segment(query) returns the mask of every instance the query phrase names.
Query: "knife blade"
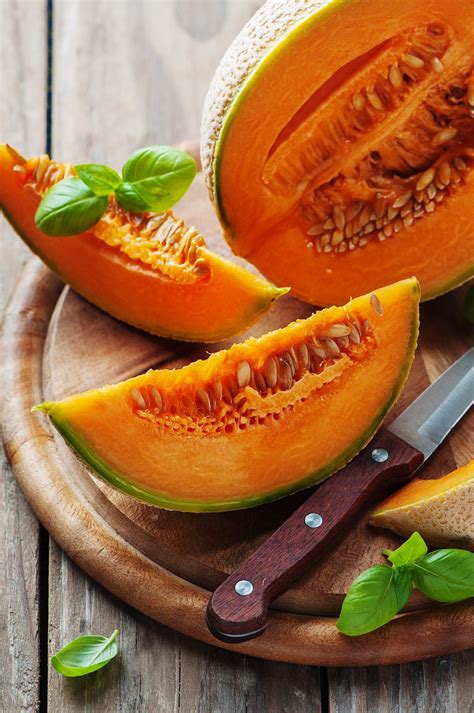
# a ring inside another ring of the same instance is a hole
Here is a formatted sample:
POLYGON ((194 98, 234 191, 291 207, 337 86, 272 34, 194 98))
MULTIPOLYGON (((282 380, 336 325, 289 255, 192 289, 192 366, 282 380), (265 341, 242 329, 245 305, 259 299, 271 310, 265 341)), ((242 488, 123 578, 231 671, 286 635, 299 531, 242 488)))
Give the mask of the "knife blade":
POLYGON ((396 419, 388 426, 388 430, 422 452, 426 461, 433 452, 470 408, 474 401, 474 348, 473 347, 455 362, 436 380, 396 419))
POLYGON ((471 349, 448 369, 432 384, 387 428, 380 430, 369 445, 345 467, 326 481, 243 563, 214 591, 207 608, 207 621, 210 631, 218 638, 229 643, 240 643, 261 634, 266 629, 269 604, 312 564, 329 550, 354 520, 358 513, 372 501, 384 496, 412 478, 414 474, 426 461, 472 405, 474 393, 474 349, 471 349))

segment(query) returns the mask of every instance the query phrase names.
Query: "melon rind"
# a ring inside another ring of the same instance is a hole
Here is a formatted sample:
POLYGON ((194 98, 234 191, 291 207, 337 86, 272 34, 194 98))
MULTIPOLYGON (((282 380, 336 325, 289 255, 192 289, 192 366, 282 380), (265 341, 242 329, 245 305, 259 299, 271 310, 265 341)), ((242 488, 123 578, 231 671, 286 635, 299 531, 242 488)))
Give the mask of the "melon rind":
MULTIPOLYGON (((90 407, 95 409, 93 391, 59 402, 48 402, 37 406, 34 410, 46 413, 55 427, 92 473, 119 490, 143 502, 167 509, 192 512, 213 512, 242 509, 264 504, 320 482, 342 468, 367 445, 381 424, 385 416, 397 399, 408 376, 416 348, 419 328, 419 316, 418 307, 420 292, 418 281, 411 279, 402 283, 407 303, 406 322, 403 350, 397 358, 390 389, 379 402, 353 439, 346 442, 341 450, 315 468, 298 472, 292 481, 281 485, 274 484, 260 489, 256 481, 253 492, 233 494, 226 493, 225 489, 211 500, 204 496, 192 497, 186 494, 164 492, 158 488, 151 490, 143 483, 133 481, 127 473, 106 460, 106 456, 100 454, 81 429, 75 425, 68 409, 68 402, 92 396, 90 407)), ((213 354, 208 360, 185 366, 183 370, 208 376, 215 373, 216 363, 222 364, 228 360, 229 351, 213 354)), ((297 322, 259 339, 281 340, 283 333, 298 327, 297 322)), ((230 349, 241 353, 243 349, 258 348, 258 340, 249 339, 247 343, 236 345, 230 349)), ((226 436, 220 436, 216 441, 216 453, 220 447, 226 449, 226 436)), ((122 441, 126 447, 131 441, 126 438, 124 430, 122 441)), ((124 386, 118 383, 114 389, 124 386)), ((199 449, 199 440, 194 447, 199 449)), ((278 434, 275 439, 278 448, 278 434)), ((220 462, 216 454, 216 464, 220 462)), ((209 478, 213 475, 206 472, 209 478)))
POLYGON ((239 104, 244 95, 251 87, 252 82, 261 71, 265 71, 265 60, 273 61, 278 45, 285 46, 288 35, 303 30, 306 21, 314 22, 316 14, 320 17, 323 10, 334 11, 349 0, 268 0, 248 22, 230 45, 217 69, 208 91, 204 104, 201 132, 201 159, 203 171, 211 200, 216 204, 215 164, 219 144, 226 131, 226 125, 231 120, 234 108, 239 104))

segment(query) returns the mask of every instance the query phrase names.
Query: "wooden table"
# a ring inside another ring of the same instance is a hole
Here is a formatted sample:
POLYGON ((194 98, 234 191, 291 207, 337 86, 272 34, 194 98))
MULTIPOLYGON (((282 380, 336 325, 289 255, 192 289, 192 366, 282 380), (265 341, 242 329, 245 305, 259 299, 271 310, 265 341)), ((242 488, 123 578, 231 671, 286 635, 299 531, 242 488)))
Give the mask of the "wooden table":
MULTIPOLYGON (((474 655, 468 652, 409 665, 359 669, 322 669, 265 662, 230 653, 190 640, 161 626, 125 606, 83 574, 55 544, 33 516, 3 458, 0 529, 0 711, 7 713, 38 710, 65 713, 81 711, 252 713, 339 711, 465 713, 473 708, 472 688, 474 655), (98 674, 79 680, 61 678, 48 664, 51 654, 69 640, 85 632, 108 634, 116 627, 120 629, 120 658, 98 674)), ((108 162, 119 167, 134 148, 154 143, 167 143, 198 134, 201 105, 214 67, 234 35, 261 3, 243 0, 0 0, 0 137, 30 155, 48 151, 61 160, 108 162)), ((2 219, 0 223, 0 307, 5 302, 29 253, 2 219)))

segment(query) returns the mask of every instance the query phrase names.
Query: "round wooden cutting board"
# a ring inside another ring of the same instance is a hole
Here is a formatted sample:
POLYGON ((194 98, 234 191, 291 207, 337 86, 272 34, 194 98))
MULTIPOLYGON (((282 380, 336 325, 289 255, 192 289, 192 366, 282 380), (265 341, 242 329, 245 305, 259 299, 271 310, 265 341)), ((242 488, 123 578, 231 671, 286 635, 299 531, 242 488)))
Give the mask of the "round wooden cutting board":
MULTIPOLYGON (((358 666, 406 662, 465 649, 473 644, 474 606, 471 602, 438 607, 415 592, 405 613, 373 634, 352 639, 339 634, 334 623, 346 588, 360 571, 383 559, 381 551, 401 542, 394 534, 367 526, 367 513, 363 514, 332 552, 275 602, 268 628, 260 638, 232 647, 214 639, 205 626, 205 609, 212 589, 307 497, 307 492, 252 510, 206 515, 169 512, 139 503, 117 492, 91 476, 41 414, 30 414, 31 405, 130 377, 151 368, 174 367, 202 357, 224 345, 192 345, 153 337, 120 323, 78 297, 35 258, 27 265, 5 314, 3 341, 4 442, 12 467, 31 506, 49 532, 78 565, 110 591, 145 614, 185 634, 222 647, 265 658, 306 664, 358 666)), ((389 421, 472 344, 472 334, 462 314, 463 289, 422 306, 422 329, 417 356, 406 387, 389 421)), ((176 211, 202 231, 212 249, 229 256, 200 175, 176 211)), ((424 468, 421 477, 438 477, 472 458, 469 442, 473 423, 466 417, 424 468)), ((249 332, 255 336, 311 313, 312 307, 286 296, 249 332)))

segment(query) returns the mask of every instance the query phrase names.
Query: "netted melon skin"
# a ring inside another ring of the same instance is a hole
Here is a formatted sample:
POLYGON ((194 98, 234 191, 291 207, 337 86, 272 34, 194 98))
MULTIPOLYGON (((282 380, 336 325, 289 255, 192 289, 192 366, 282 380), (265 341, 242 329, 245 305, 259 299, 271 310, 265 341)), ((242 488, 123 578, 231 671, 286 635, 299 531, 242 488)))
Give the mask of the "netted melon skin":
POLYGON ((216 197, 214 167, 216 151, 226 119, 232 105, 245 85, 266 55, 298 26, 313 15, 321 11, 325 6, 340 4, 340 0, 268 0, 255 14, 244 27, 229 47, 219 65, 209 88, 204 104, 201 132, 201 162, 210 198, 214 203, 216 197))

